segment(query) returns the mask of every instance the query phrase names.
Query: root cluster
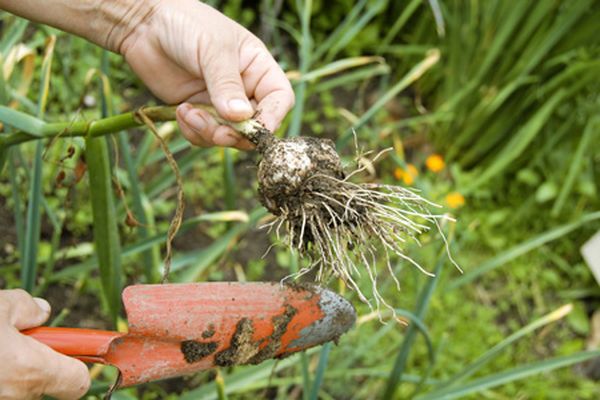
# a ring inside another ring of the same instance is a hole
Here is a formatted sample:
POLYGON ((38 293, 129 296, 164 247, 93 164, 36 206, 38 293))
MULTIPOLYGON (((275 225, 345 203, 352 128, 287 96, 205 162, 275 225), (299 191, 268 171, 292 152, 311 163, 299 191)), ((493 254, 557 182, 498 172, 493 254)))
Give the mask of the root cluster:
POLYGON ((290 139, 271 139, 268 144, 258 147, 263 156, 259 165, 258 180, 261 201, 277 218, 266 226, 271 230, 275 230, 278 237, 284 237, 280 230, 285 229, 285 240, 300 256, 309 260, 309 266, 296 273, 295 278, 317 268, 317 280, 325 280, 332 276, 341 278, 346 285, 356 292, 361 300, 379 311, 382 304, 394 311, 380 294, 378 288, 379 280, 377 266, 383 260, 391 277, 399 290, 400 284, 394 273, 391 260, 396 257, 404 260, 428 275, 433 276, 406 254, 404 249, 408 241, 419 242, 419 236, 435 226, 446 240, 440 228, 440 220, 449 218, 444 215, 433 215, 428 209, 437 206, 412 191, 398 186, 372 183, 354 183, 349 180, 365 168, 360 168, 346 176, 332 142, 328 140, 301 137, 290 139), (371 282, 371 296, 366 296, 359 287, 355 278, 366 272, 371 282))

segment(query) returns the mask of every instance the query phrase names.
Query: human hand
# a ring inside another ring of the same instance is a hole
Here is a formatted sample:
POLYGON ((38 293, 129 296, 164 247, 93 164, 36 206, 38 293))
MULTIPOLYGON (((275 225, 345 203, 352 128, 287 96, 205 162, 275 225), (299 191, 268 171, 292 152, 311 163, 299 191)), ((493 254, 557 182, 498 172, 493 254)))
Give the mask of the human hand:
POLYGON ((86 393, 90 384, 90 378, 87 368, 84 363, 56 352, 45 345, 31 338, 21 334, 20 330, 36 327, 44 323, 50 315, 50 305, 43 299, 31 297, 28 293, 20 289, 14 290, 0 290, 0 361, 0 399, 36 399, 46 395, 61 399, 78 399, 86 393))
POLYGON ((219 124, 205 111, 192 108, 189 103, 196 102, 212 104, 223 118, 233 121, 239 121, 253 117, 256 107, 258 119, 271 131, 277 128, 294 103, 294 96, 290 83, 263 43, 249 31, 211 7, 196 0, 157 1, 143 17, 131 19, 142 22, 131 30, 121 29, 125 38, 115 43, 116 50, 123 55, 135 73, 142 79, 152 92, 164 101, 171 104, 186 102, 177 108, 177 120, 185 137, 193 144, 203 146, 219 145, 248 149, 252 148, 252 144, 238 135, 229 127, 219 124))

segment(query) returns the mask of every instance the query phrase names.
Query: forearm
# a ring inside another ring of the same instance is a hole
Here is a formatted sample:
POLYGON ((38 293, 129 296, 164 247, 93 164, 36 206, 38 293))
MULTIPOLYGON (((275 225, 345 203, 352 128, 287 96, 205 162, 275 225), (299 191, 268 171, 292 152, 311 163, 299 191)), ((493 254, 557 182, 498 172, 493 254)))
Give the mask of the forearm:
POLYGON ((0 8, 9 12, 33 21, 49 25, 85 38, 94 43, 112 51, 118 52, 123 41, 135 28, 151 16, 159 0, 22 0, 0 0, 0 8))

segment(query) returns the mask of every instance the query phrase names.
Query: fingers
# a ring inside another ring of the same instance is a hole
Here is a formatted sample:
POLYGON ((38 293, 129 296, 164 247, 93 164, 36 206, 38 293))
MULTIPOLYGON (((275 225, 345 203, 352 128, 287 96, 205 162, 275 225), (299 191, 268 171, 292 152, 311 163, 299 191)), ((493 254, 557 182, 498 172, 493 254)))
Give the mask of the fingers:
POLYGON ((240 73, 240 68, 237 45, 234 41, 229 42, 217 43, 214 41, 206 46, 206 51, 199 55, 202 70, 207 87, 211 100, 217 111, 224 118, 233 121, 240 121, 252 117, 254 111, 247 97, 240 73))
POLYGON ((242 150, 249 150, 254 147, 249 141, 242 137, 229 127, 218 124, 208 112, 200 109, 194 108, 188 103, 183 103, 177 108, 176 115, 178 123, 185 138, 193 144, 201 147, 220 146, 233 147, 242 150))
POLYGON ((281 123, 294 104, 295 100, 293 92, 290 87, 290 91, 284 90, 277 90, 272 92, 260 101, 258 107, 258 120, 269 130, 273 132, 278 129, 281 123))
POLYGON ((38 342, 26 336, 26 339, 30 339, 30 343, 31 349, 39 358, 41 387, 43 387, 43 394, 62 400, 78 399, 85 395, 89 388, 90 384, 90 376, 86 366, 83 362, 61 354, 38 342))
POLYGON ((242 77, 248 93, 257 100, 258 119, 264 124, 267 129, 274 131, 278 128, 288 112, 293 107, 295 100, 294 92, 289 81, 280 67, 272 56, 264 46, 255 45, 255 46, 247 46, 243 49, 240 57, 243 68, 242 77))
POLYGON ((0 361, 0 395, 0 399, 36 399, 45 394, 63 400, 78 399, 86 393, 90 384, 90 377, 86 365, 77 360, 58 353, 47 346, 30 337, 21 334, 19 330, 35 327, 46 321, 50 313, 50 306, 47 301, 39 298, 34 298, 22 289, 0 291, 0 361))
POLYGON ((0 291, 0 320, 6 321, 18 330, 26 329, 38 326, 44 323, 49 317, 51 308, 49 304, 46 300, 39 298, 34 298, 28 293, 21 289, 14 289, 0 291))
POLYGON ((61 400, 79 399, 88 391, 90 384, 90 378, 87 368, 84 363, 56 352, 45 345, 15 331, 11 333, 2 336, 10 341, 11 349, 2 349, 6 359, 11 360, 10 364, 3 373, 0 382, 7 393, 0 391, 0 398, 16 398, 21 399, 38 398, 45 394, 61 400))

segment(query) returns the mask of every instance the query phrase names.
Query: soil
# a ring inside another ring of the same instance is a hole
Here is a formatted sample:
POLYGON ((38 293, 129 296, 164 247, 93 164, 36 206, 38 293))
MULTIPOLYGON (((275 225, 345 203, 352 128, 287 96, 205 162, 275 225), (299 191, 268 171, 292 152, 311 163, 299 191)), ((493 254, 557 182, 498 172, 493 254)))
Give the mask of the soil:
POLYGON ((203 339, 207 339, 212 337, 216 333, 215 326, 212 324, 210 324, 206 330, 202 332, 201 336, 203 339))
POLYGON ((258 353, 259 349, 258 344, 251 339, 254 333, 254 328, 251 320, 247 318, 241 318, 236 327, 236 329, 232 338, 230 347, 220 352, 215 355, 215 365, 224 367, 229 366, 243 364, 248 360, 258 353))
POLYGON ((215 359, 215 365, 220 366, 227 366, 247 364, 258 364, 268 359, 274 358, 281 346, 281 338, 285 333, 290 321, 298 311, 297 309, 288 304, 285 309, 284 313, 276 316, 272 318, 273 326, 273 333, 267 337, 259 341, 254 341, 252 337, 254 333, 254 328, 251 320, 247 318, 241 319, 238 323, 234 334, 232 338, 230 347, 216 354, 215 359), (266 344, 261 350, 260 346, 266 342, 266 344))
POLYGON ((331 193, 330 187, 332 180, 315 178, 319 175, 329 176, 338 179, 343 179, 344 175, 340 158, 336 151, 332 140, 308 137, 297 137, 288 139, 274 141, 272 145, 264 150, 258 169, 259 195, 262 204, 272 213, 278 216, 286 211, 292 214, 298 213, 302 206, 314 198, 314 192, 331 193))
POLYGON ((184 356, 185 361, 189 363, 193 363, 201 360, 211 354, 215 352, 218 346, 218 342, 214 341, 210 342, 201 342, 193 340, 187 340, 181 342, 181 351, 184 356))
POLYGON ((267 345, 264 347, 254 356, 247 362, 250 364, 258 364, 265 360, 273 358, 281 346, 281 339, 285 332, 291 320, 297 312, 297 309, 287 304, 285 314, 273 317, 272 322, 273 322, 274 330, 273 334, 266 338, 267 345))

